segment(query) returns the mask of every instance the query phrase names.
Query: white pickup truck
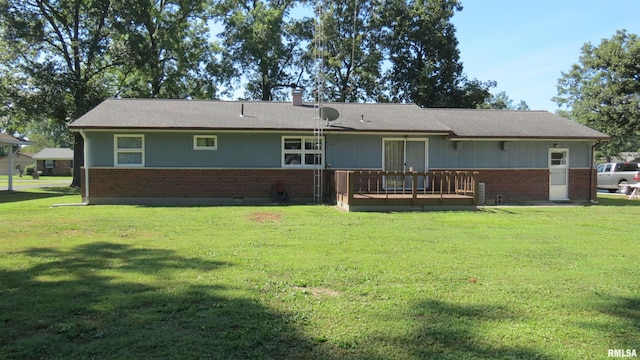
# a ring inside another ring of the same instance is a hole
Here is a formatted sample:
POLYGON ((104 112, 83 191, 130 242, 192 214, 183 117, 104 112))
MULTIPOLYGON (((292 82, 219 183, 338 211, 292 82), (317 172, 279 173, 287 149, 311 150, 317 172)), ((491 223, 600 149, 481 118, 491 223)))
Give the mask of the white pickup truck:
POLYGON ((605 189, 612 193, 616 192, 618 190, 627 196, 630 192, 629 185, 637 183, 635 182, 634 177, 639 170, 638 163, 636 162, 618 162, 612 163, 601 164, 597 166, 597 189, 605 189))

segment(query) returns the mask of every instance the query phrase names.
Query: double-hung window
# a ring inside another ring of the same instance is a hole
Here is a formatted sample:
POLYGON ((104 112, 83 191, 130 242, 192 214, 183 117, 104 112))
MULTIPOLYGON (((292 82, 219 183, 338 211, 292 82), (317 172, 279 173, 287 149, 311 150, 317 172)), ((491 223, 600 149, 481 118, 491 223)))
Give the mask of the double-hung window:
POLYGON ((322 138, 310 137, 299 137, 287 136, 282 138, 282 167, 323 167, 323 147, 324 139, 322 138))
POLYGON ((140 134, 116 134, 114 137, 114 166, 131 167, 144 167, 144 135, 140 134))

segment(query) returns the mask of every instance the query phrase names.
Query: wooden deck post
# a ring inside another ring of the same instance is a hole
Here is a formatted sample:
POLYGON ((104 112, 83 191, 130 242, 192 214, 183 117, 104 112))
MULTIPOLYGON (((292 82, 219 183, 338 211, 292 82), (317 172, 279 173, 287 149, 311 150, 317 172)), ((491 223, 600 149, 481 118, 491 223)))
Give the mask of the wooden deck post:
POLYGON ((413 171, 412 172, 411 174, 412 178, 412 205, 416 205, 417 195, 417 181, 418 175, 417 177, 417 172, 413 171))
POLYGON ((478 179, 479 172, 473 172, 472 174, 473 188, 473 201, 474 205, 478 205, 479 201, 479 183, 477 177, 478 179))
POLYGON ((355 172, 353 171, 348 171, 347 174, 347 186, 348 196, 347 196, 349 205, 353 203, 354 196, 355 182, 355 180, 354 182, 355 172))

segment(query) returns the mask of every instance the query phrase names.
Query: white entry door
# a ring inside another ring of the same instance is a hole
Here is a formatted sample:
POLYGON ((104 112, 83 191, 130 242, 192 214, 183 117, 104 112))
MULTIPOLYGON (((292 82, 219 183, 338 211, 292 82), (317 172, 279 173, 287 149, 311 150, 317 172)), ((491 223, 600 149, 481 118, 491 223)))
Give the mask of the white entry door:
POLYGON ((565 200, 569 200, 569 153, 569 149, 550 148, 549 153, 549 200, 556 201, 565 200))

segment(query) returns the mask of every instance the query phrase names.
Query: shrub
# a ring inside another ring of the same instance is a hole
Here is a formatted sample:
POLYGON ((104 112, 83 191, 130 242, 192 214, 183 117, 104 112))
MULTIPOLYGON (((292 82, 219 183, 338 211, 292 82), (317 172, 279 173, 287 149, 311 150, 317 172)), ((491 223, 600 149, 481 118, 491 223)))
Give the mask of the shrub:
POLYGON ((27 176, 31 176, 36 170, 35 169, 35 165, 29 165, 25 167, 25 173, 27 176))

